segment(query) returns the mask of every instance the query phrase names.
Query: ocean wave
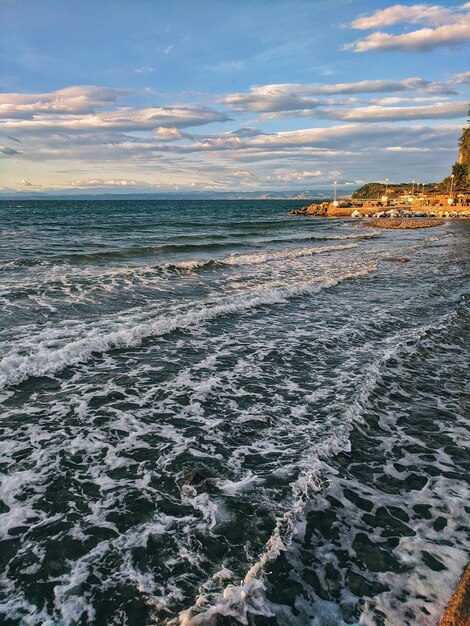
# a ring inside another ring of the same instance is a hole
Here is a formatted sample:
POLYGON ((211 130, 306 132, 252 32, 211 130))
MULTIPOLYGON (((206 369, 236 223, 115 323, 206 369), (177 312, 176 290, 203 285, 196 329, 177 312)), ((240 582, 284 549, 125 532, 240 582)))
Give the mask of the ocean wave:
POLYGON ((0 271, 6 271, 17 268, 27 267, 63 265, 69 264, 76 265, 98 262, 109 262, 129 259, 136 257, 170 254, 182 254, 194 252, 223 250, 229 248, 244 248, 261 244, 266 245, 272 243, 293 243, 303 241, 336 241, 361 239, 365 240, 379 237, 380 235, 364 233, 337 235, 332 234, 326 235, 317 235, 309 233, 298 236, 293 235, 274 237, 252 237, 245 234, 242 240, 227 237, 225 241, 202 241, 198 243, 173 243, 131 247, 122 249, 100 250, 94 250, 72 253, 55 254, 40 258, 28 257, 12 259, 0 264, 0 271))
MULTIPOLYGON (((298 258, 325 253, 351 249, 358 247, 358 243, 346 243, 327 246, 274 250, 244 254, 235 254, 217 259, 191 260, 155 265, 132 267, 121 266, 115 267, 86 266, 79 268, 68 265, 60 270, 57 265, 35 273, 34 278, 30 277, 20 280, 16 277, 11 277, 9 284, 5 281, 0 291, 0 296, 7 298, 34 298, 38 292, 42 295, 44 289, 53 290, 77 301, 84 298, 90 292, 109 291, 114 288, 122 288, 126 279, 128 288, 132 288, 136 281, 155 282, 161 276, 176 274, 188 274, 199 271, 226 267, 247 266, 298 258)), ((47 300, 42 304, 48 309, 47 300)))
POLYGON ((345 250, 357 247, 359 245, 353 243, 349 244, 325 246, 313 248, 298 248, 285 250, 261 252, 255 252, 247 254, 232 255, 219 259, 184 261, 160 266, 160 269, 164 270, 188 272, 204 268, 227 266, 239 266, 265 263, 278 260, 298 258, 318 254, 335 251, 345 250))
POLYGON ((18 384, 32 376, 47 376, 58 372, 68 366, 72 366, 87 361, 94 355, 100 354, 116 348, 131 348, 139 345, 146 339, 167 334, 179 330, 195 328, 220 316, 239 314, 259 307, 285 303, 291 298, 313 294, 327 288, 333 287, 346 280, 362 277, 375 270, 377 266, 377 262, 370 262, 357 270, 340 274, 334 277, 322 277, 318 280, 285 287, 263 289, 235 297, 217 305, 207 306, 184 313, 177 314, 172 317, 161 317, 134 324, 132 319, 127 323, 121 324, 117 330, 102 332, 94 328, 84 337, 74 339, 60 348, 51 349, 40 343, 32 348, 32 352, 27 355, 19 354, 14 352, 4 357, 0 363, 0 387, 18 384))

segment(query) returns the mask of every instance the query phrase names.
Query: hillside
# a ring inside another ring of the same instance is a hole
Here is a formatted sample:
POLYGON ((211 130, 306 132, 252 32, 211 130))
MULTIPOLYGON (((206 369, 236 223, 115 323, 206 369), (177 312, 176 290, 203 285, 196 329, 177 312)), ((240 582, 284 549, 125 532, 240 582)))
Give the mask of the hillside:
MULTIPOLYGON (((352 198, 360 200, 369 199, 376 199, 385 194, 386 190, 385 184, 380 182, 372 182, 364 185, 358 189, 352 194, 352 198)), ((412 194, 413 190, 413 183, 405 182, 407 183, 391 184, 388 185, 387 194, 390 197, 396 197, 407 194, 412 194)), ((429 183, 424 185, 424 190, 428 193, 437 189, 437 183, 429 183)), ((414 193, 422 192, 423 187, 422 185, 414 184, 414 193)))

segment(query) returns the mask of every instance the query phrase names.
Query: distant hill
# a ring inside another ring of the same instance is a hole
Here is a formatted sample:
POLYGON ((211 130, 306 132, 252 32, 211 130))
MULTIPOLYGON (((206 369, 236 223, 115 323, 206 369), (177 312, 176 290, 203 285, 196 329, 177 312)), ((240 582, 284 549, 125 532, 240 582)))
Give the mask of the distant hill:
MULTIPOLYGON (((379 182, 372 182, 364 185, 352 193, 352 198, 361 200, 368 199, 377 199, 386 193, 386 184, 379 182)), ((396 197, 407 194, 411 195, 413 191, 413 183, 405 182, 407 183, 393 184, 388 184, 387 195, 390 197, 396 197)), ((428 192, 438 190, 439 187, 437 183, 428 183, 424 185, 425 192, 428 192)), ((421 184, 414 184, 414 190, 415 194, 422 191, 423 187, 421 184)))
MULTIPOLYGON (((221 199, 232 200, 272 200, 276 199, 287 200, 319 200, 330 199, 334 192, 330 189, 275 191, 227 191, 223 192, 205 191, 187 191, 140 193, 135 192, 119 193, 96 190, 68 190, 48 192, 16 192, 8 191, 0 192, 0 199, 49 199, 116 200, 180 200, 198 199, 205 200, 217 200, 221 199)), ((338 188, 338 195, 349 195, 350 189, 338 188)))

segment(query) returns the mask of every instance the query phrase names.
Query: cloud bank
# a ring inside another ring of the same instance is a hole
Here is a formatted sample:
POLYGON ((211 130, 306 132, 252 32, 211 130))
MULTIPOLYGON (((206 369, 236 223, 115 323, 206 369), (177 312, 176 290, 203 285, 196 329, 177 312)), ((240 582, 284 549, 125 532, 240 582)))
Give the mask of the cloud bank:
POLYGON ((30 178, 31 162, 38 172, 58 171, 62 187, 78 190, 151 191, 158 189, 246 189, 324 186, 338 179, 344 183, 359 180, 360 172, 367 168, 368 176, 379 179, 385 169, 389 178, 416 167, 416 153, 424 171, 422 177, 429 180, 437 163, 436 152, 455 152, 456 141, 467 112, 467 102, 457 94, 469 81, 469 72, 463 72, 438 83, 416 76, 398 80, 380 79, 343 83, 317 84, 286 83, 253 86, 246 91, 221 95, 213 105, 189 103, 138 107, 125 104, 128 98, 140 95, 126 89, 114 89, 96 86, 72 86, 47 93, 3 94, 0 106, 0 158, 23 170, 16 180, 17 189, 39 191, 42 181, 30 178), (272 130, 273 120, 299 117, 301 128, 280 131, 272 130))
POLYGON ((448 7, 426 4, 406 5, 398 4, 376 11, 370 15, 357 18, 351 23, 351 27, 358 30, 380 29, 404 23, 406 30, 411 25, 420 25, 424 27, 397 34, 378 30, 365 37, 345 46, 345 49, 360 53, 374 51, 396 51, 423 52, 432 50, 439 47, 452 47, 468 44, 470 40, 470 2, 460 6, 448 7))

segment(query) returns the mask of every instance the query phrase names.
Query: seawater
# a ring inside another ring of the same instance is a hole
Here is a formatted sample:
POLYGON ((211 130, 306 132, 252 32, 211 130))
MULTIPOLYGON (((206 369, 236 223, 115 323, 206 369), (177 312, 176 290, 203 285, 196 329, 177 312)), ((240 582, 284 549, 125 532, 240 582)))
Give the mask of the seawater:
POLYGON ((468 360, 468 290, 469 224, 458 220, 433 229, 394 231, 368 230, 353 220, 287 217, 302 201, 14 201, 0 203, 1 402, 0 621, 6 625, 179 625, 206 624, 274 626, 374 626, 437 625, 469 554, 468 360), (400 265, 387 259, 405 256, 411 261, 400 265))

